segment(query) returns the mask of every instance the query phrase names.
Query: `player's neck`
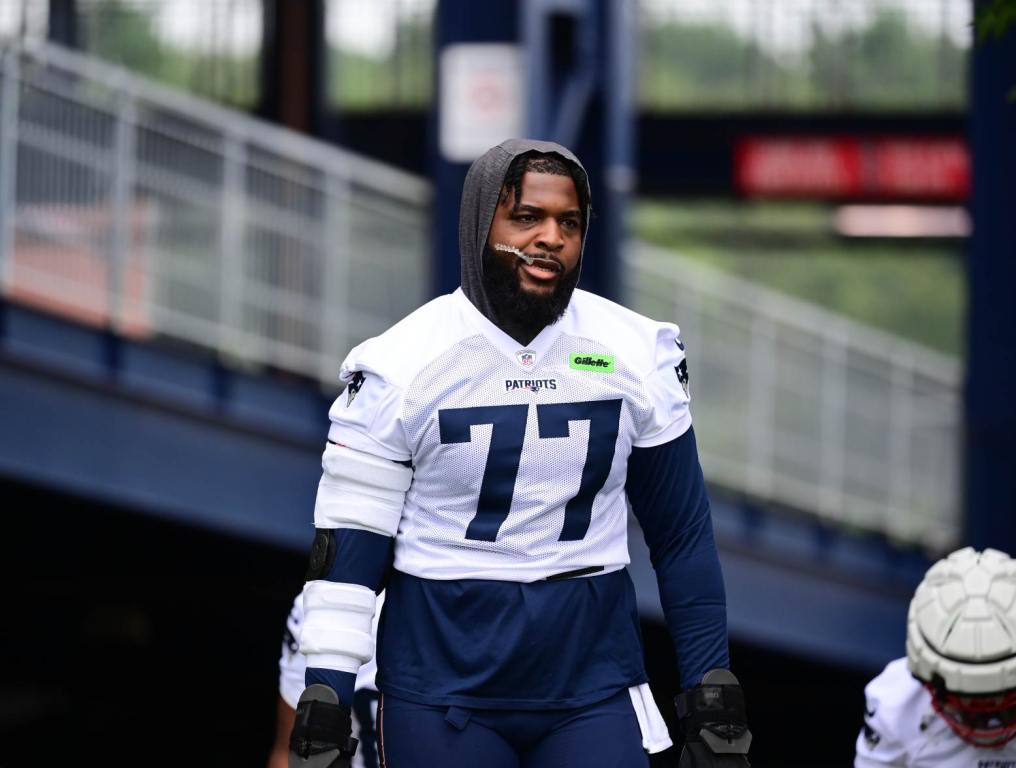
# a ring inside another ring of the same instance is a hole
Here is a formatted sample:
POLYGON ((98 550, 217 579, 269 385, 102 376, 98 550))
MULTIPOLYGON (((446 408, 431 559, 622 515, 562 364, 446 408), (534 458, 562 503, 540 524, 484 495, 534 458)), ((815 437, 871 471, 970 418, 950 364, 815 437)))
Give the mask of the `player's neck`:
POLYGON ((516 341, 523 347, 528 346, 539 334, 546 325, 537 325, 510 319, 500 320, 499 318, 495 323, 503 332, 516 341))

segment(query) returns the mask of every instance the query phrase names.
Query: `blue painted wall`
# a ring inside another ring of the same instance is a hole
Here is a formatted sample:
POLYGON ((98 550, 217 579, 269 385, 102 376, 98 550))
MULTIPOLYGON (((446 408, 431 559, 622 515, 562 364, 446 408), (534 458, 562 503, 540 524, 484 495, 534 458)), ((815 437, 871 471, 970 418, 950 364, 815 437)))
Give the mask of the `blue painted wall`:
POLYGON ((311 515, 327 428, 327 410, 332 397, 310 384, 278 381, 227 370, 212 359, 128 341, 9 305, 5 307, 0 359, 0 476, 125 506, 141 512, 291 547, 307 547, 312 537, 311 515))

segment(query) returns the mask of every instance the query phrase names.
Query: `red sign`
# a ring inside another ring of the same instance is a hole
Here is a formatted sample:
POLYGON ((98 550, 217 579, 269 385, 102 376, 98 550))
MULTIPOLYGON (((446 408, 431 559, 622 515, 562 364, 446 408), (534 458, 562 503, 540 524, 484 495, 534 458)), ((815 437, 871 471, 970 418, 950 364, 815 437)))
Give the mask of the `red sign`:
POLYGON ((739 191, 746 196, 821 199, 919 199, 941 201, 964 201, 970 192, 970 161, 965 141, 955 138, 770 137, 744 137, 735 144, 735 182, 739 191))

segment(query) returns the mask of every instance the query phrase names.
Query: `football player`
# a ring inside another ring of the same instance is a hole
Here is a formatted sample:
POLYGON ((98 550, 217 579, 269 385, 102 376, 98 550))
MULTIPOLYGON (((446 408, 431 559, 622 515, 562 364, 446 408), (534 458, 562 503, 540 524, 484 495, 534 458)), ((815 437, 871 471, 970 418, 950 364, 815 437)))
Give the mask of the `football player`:
POLYGON ((855 768, 899 767, 908 768, 1016 768, 1016 610, 1016 562, 1003 553, 989 548, 980 553, 968 546, 937 562, 927 573, 915 593, 908 612, 907 657, 893 661, 866 688, 866 708, 863 728, 857 738, 855 768))
POLYGON ((629 501, 648 542, 685 690, 677 703, 688 743, 682 760, 689 766, 747 766, 748 733, 741 690, 729 667, 724 589, 691 419, 685 350, 676 325, 651 320, 576 287, 592 212, 585 169, 568 149, 546 141, 508 140, 477 159, 466 176, 460 208, 461 288, 423 306, 380 336, 353 348, 340 368, 347 387, 329 410, 331 423, 314 515, 316 530, 299 643, 309 665, 291 740, 291 766, 346 766, 355 748, 349 711, 357 671, 375 652, 370 627, 378 591, 387 588, 377 639, 378 743, 381 762, 398 768, 513 768, 638 766, 672 743, 647 686, 634 589, 628 574, 627 521, 629 501))

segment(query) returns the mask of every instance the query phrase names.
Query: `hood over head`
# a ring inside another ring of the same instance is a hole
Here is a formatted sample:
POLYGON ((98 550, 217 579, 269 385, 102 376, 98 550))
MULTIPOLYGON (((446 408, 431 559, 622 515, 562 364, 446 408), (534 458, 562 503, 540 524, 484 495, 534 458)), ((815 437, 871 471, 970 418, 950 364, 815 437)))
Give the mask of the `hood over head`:
MULTIPOLYGON (((586 176, 584 167, 573 153, 561 145, 551 142, 526 139, 510 139, 489 150, 472 164, 465 179, 461 201, 459 225, 459 243, 461 262, 461 283, 463 291, 473 304, 490 320, 497 322, 494 310, 483 283, 483 255, 490 228, 509 166, 520 155, 532 152, 555 154, 567 163, 578 167, 586 176)), ((583 250, 591 213, 589 184, 587 180, 584 189, 587 205, 584 213, 583 250)))

